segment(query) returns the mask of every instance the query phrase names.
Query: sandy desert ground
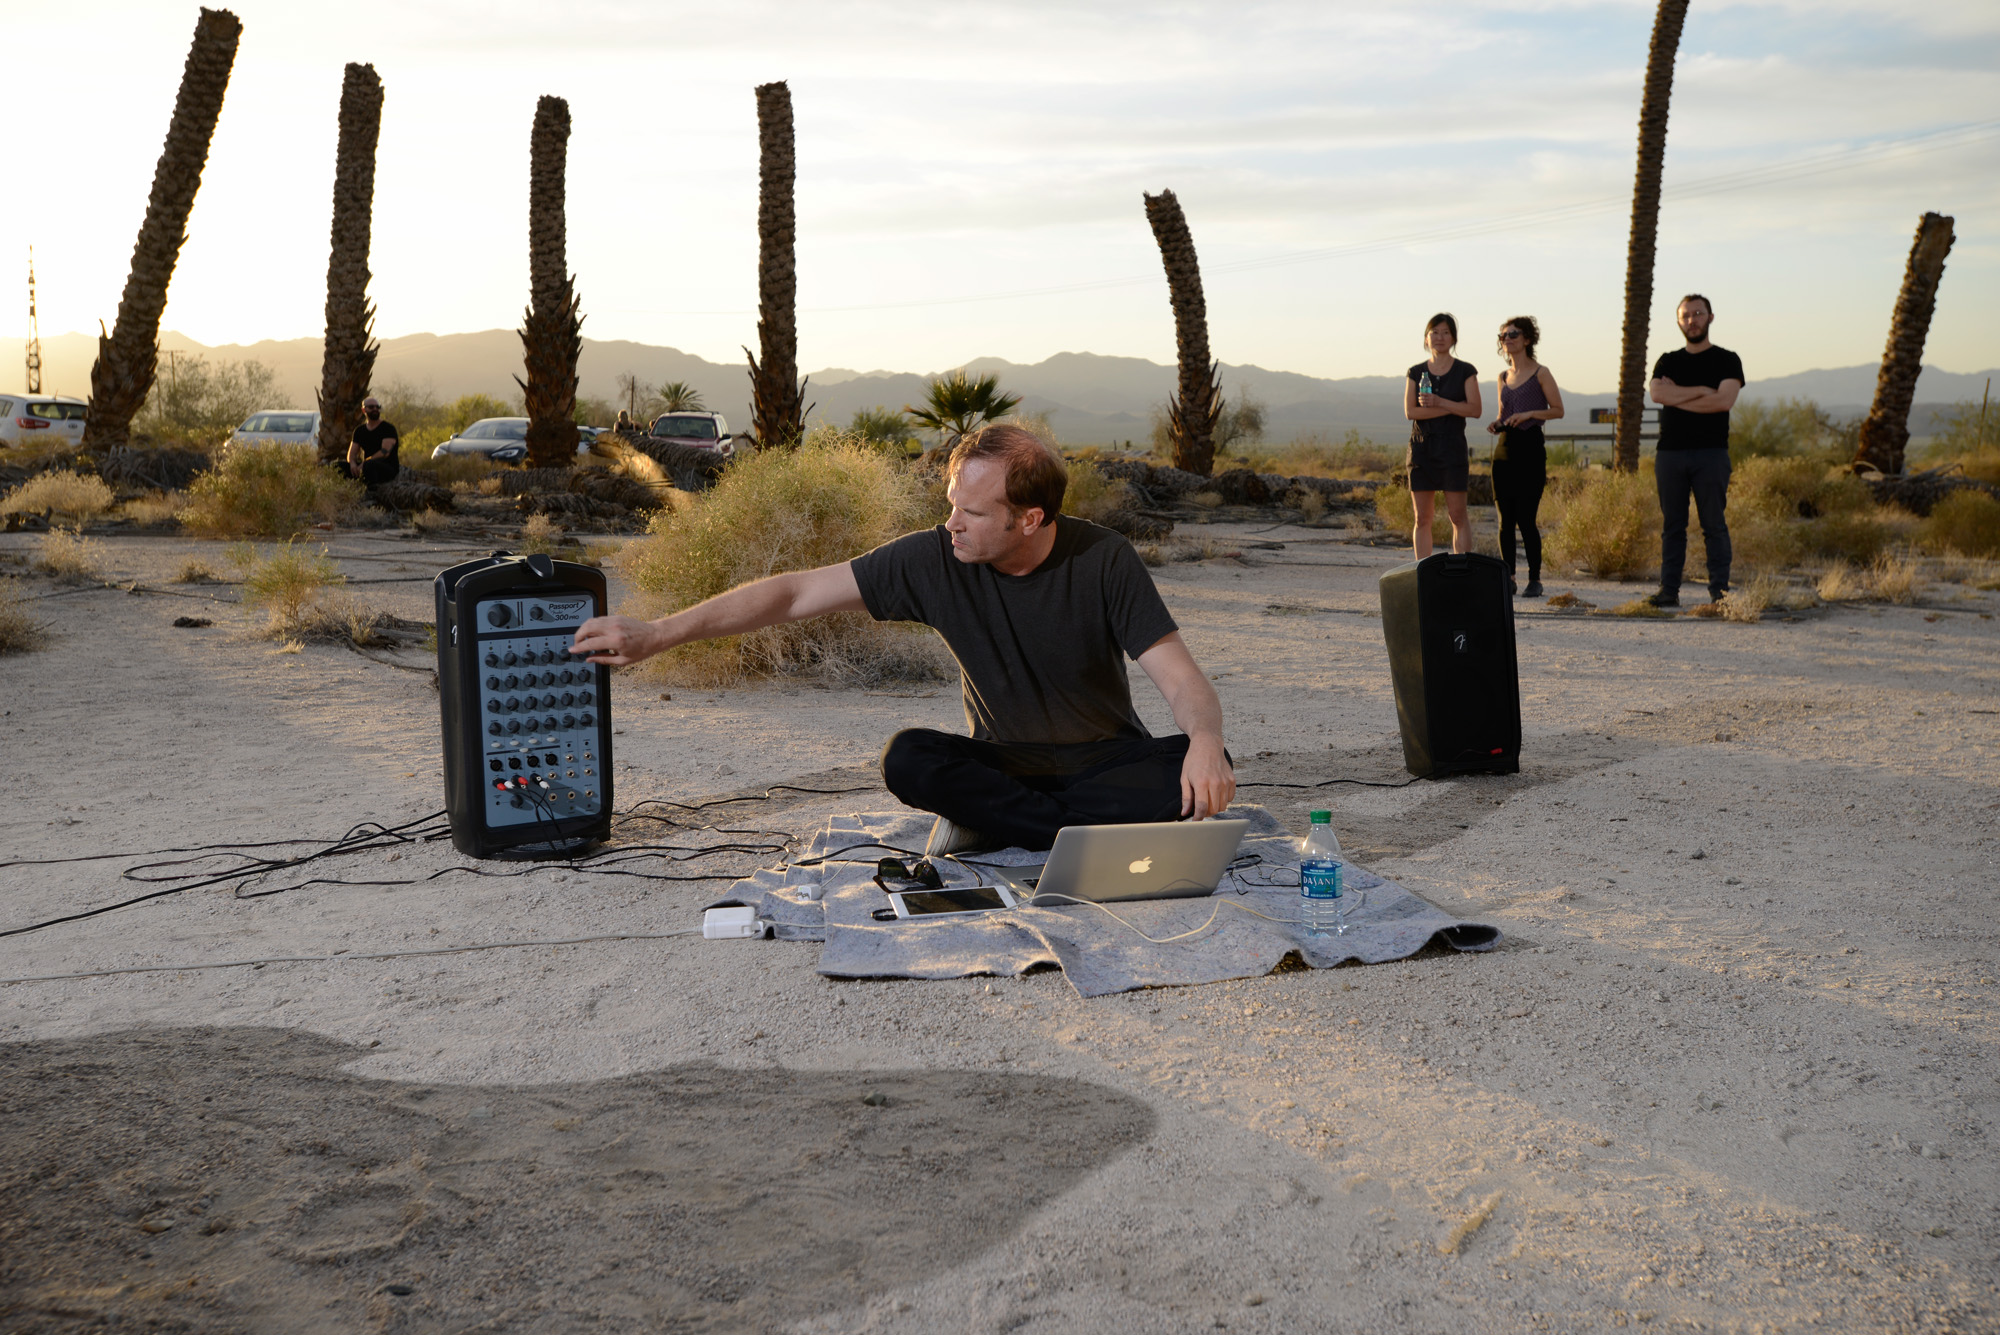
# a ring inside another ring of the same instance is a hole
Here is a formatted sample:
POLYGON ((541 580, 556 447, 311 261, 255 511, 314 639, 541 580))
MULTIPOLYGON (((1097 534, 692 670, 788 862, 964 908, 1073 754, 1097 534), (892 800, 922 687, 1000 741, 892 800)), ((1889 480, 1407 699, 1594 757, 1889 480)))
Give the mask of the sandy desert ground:
MULTIPOLYGON (((812 944, 668 938, 195 970, 199 963, 677 931, 727 883, 832 813, 889 807, 884 792, 753 799, 625 828, 632 841, 752 850, 629 864, 711 881, 580 875, 558 865, 480 878, 445 844, 398 846, 314 866, 327 881, 256 899, 207 889, 0 941, 0 978, 144 967, 164 970, 0 987, 0 1329, 248 1331, 1593 1331, 2000 1330, 1994 839, 2000 782, 2000 596, 1937 588, 1917 607, 1843 606, 1755 624, 1562 615, 1523 605, 1518 630, 1527 741, 1519 776, 1323 791, 1352 853, 1449 911, 1504 925, 1500 949, 1080 1001, 1059 972, 941 982, 824 980, 812 944)), ((335 837, 359 821, 404 824, 440 807, 437 698, 425 674, 332 647, 275 653, 227 588, 168 583, 195 543, 155 537, 106 541, 119 590, 68 592, 25 572, 32 536, 3 537, 0 565, 59 633, 49 651, 0 660, 0 724, 11 769, 0 859, 114 858, 0 868, 5 929, 144 891, 117 874, 152 850, 228 841, 335 837)), ((1373 583, 1398 554, 1284 528, 1230 558, 1161 568, 1162 590, 1222 693, 1244 782, 1399 777, 1401 762, 1373 583)), ((959 726, 954 688, 821 691, 807 684, 671 693, 634 681, 617 692, 619 804, 870 785, 875 750, 896 725, 959 726)), ((389 531, 329 539, 360 595, 409 617, 427 616, 430 575, 471 549, 389 531)), ((1301 829, 1311 800, 1296 790, 1245 788, 1301 829)), ((1608 607, 1639 590, 1552 580, 1608 607)), ((1160 728, 1166 713, 1141 677, 1142 710, 1160 728)))

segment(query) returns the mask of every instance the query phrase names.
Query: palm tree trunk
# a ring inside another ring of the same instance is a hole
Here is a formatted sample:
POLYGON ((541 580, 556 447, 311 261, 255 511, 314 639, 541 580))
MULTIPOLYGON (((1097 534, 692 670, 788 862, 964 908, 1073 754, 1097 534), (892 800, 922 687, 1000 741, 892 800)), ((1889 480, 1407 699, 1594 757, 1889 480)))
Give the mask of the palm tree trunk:
POLYGON ((1674 65, 1689 0, 1659 0, 1649 52, 1639 123, 1638 152, 1630 233, 1613 467, 1621 471, 1636 472, 1639 463, 1641 426, 1647 375, 1647 334, 1651 307, 1661 184, 1674 65))
POLYGON ((1945 263, 1954 240, 1954 218, 1927 211, 1919 222, 1892 322, 1871 411, 1860 427, 1854 471, 1874 470, 1889 475, 1902 474, 1909 435, 1908 419, 1921 369, 1923 349, 1945 263))
POLYGON ((1144 194, 1146 212, 1162 255, 1176 327, 1179 390, 1167 407, 1175 467, 1207 477, 1213 470, 1213 435, 1223 407, 1222 392, 1210 354, 1205 303, 1197 255, 1183 211, 1171 189, 1156 195, 1144 194))
POLYGON ((129 442, 131 420, 144 404, 156 376, 159 328, 169 287, 231 73, 242 25, 230 11, 202 8, 200 14, 129 271, 112 332, 102 336, 91 376, 91 402, 83 446, 100 453, 129 442))
POLYGON ((795 145, 791 99, 787 83, 780 81, 755 88, 760 142, 758 231, 759 235, 759 354, 749 354, 754 434, 760 447, 794 447, 803 433, 803 385, 797 374, 795 163, 795 145))
POLYGON ((574 418, 581 344, 580 302, 567 268, 565 199, 566 149, 572 123, 566 100, 545 95, 539 99, 532 130, 529 227, 531 299, 522 330, 526 381, 521 381, 529 424, 526 439, 529 467, 573 467, 578 437, 574 418))
POLYGON ((360 419, 360 402, 367 396, 378 349, 371 336, 374 312, 367 299, 375 170, 383 97, 382 83, 371 65, 346 64, 340 105, 326 306, 326 330, 318 408, 320 415, 318 454, 323 463, 344 458, 360 419))

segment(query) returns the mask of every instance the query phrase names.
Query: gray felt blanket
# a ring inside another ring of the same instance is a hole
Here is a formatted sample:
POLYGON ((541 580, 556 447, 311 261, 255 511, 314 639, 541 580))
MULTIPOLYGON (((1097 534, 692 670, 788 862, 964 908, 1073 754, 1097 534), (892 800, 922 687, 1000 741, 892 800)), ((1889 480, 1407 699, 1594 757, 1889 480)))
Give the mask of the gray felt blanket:
MULTIPOLYGON (((718 904, 754 905, 780 939, 824 941, 817 971, 827 976, 933 978, 1020 974, 1037 965, 1058 964, 1081 996, 1090 997, 1148 987, 1211 982, 1266 974, 1292 953, 1314 968, 1405 959, 1434 940, 1463 951, 1489 951, 1502 936, 1497 927, 1454 919, 1398 885, 1351 864, 1344 865, 1345 886, 1359 903, 1346 920, 1351 929, 1341 936, 1313 935, 1302 926, 1297 880, 1298 844, 1263 806, 1242 805, 1226 814, 1251 821, 1235 868, 1210 897, 1119 903, 1102 908, 1086 905, 996 910, 974 916, 877 922, 871 914, 888 903, 871 878, 877 858, 921 850, 933 818, 908 811, 833 818, 797 860, 814 864, 765 870, 736 883, 718 904)), ((1022 866, 1044 861, 1047 855, 1015 848, 966 856, 977 862, 1022 866)))

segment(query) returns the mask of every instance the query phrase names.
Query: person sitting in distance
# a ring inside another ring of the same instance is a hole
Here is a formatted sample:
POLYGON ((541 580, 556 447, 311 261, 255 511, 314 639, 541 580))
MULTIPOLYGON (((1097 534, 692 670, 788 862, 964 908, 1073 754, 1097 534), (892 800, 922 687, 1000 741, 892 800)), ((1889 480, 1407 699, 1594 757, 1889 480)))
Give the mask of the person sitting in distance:
POLYGON ((678 645, 832 613, 865 611, 877 620, 918 621, 938 631, 960 666, 968 737, 915 727, 894 734, 880 757, 885 785, 901 802, 937 815, 926 853, 945 854, 981 847, 1049 848, 1063 826, 1204 819, 1227 808, 1236 787, 1217 693, 1187 648, 1142 561, 1124 536, 1060 512, 1068 478, 1061 457, 1025 429, 998 423, 964 437, 947 460, 949 519, 937 527, 904 535, 849 562, 757 580, 654 622, 616 615, 591 619, 578 629, 571 652, 611 666, 634 663, 678 645), (1135 713, 1123 659, 1133 657, 1166 699, 1181 735, 1154 739, 1135 713))
POLYGON ((363 401, 363 423, 356 425, 346 457, 350 476, 358 478, 371 488, 393 480, 399 473, 399 433, 394 425, 382 419, 380 402, 371 395, 363 401))

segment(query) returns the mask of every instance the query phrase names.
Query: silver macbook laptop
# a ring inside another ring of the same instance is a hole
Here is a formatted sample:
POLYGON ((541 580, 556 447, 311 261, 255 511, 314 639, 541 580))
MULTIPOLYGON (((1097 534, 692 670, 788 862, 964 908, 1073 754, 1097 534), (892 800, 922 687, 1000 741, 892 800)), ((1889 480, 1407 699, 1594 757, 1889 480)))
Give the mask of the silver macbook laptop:
POLYGON ((1007 885, 1019 898, 1036 905, 1059 905, 1068 900, 1114 901, 1203 896, 1213 893, 1248 829, 1248 820, 1209 819, 1204 821, 1064 827, 1059 833, 1045 865, 1009 867, 981 864, 981 869, 1007 885))

